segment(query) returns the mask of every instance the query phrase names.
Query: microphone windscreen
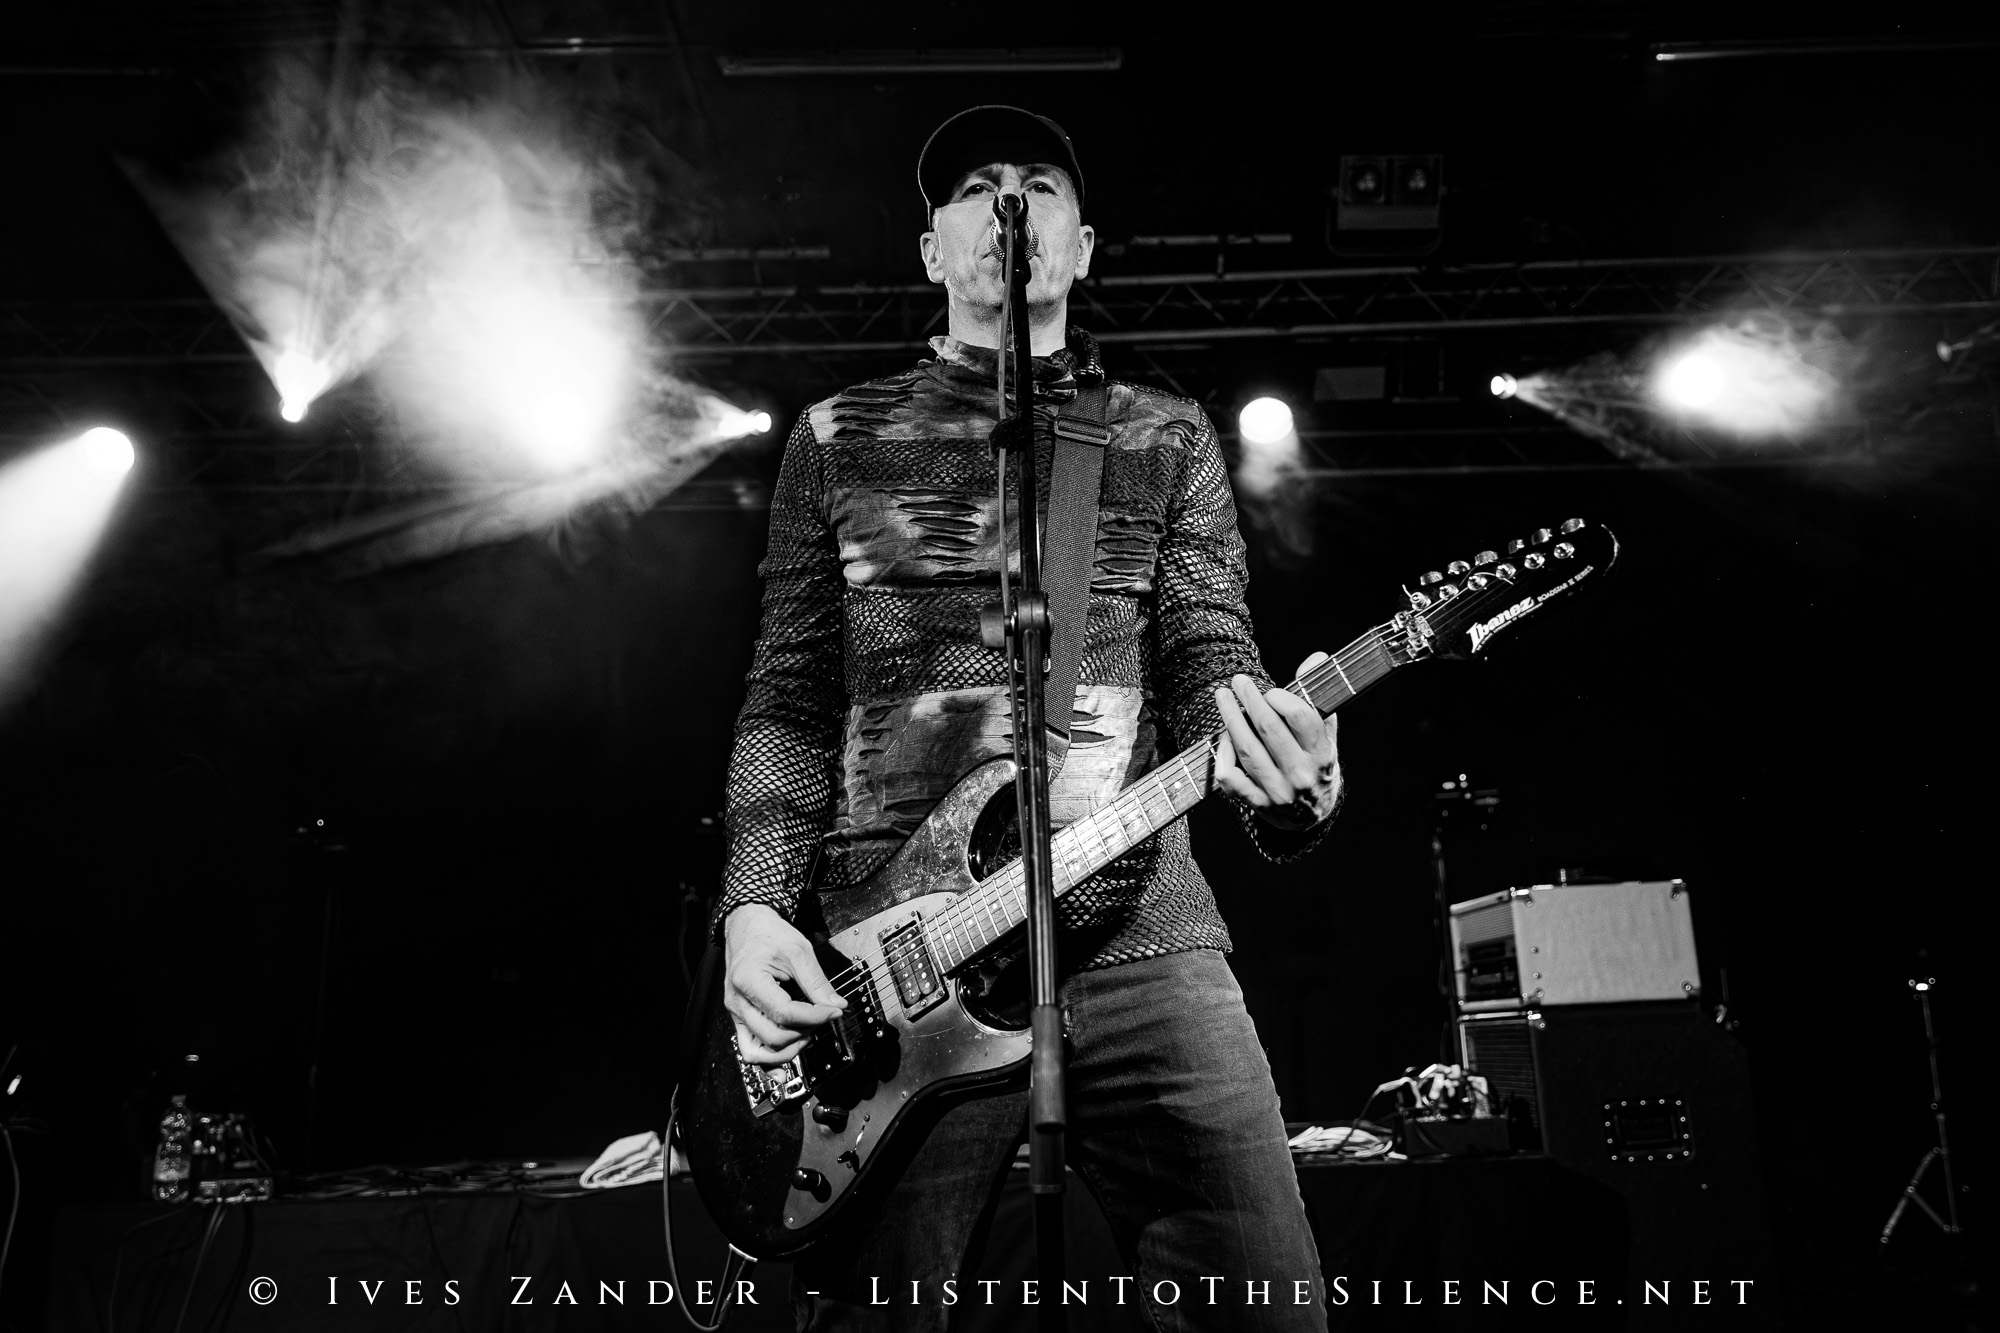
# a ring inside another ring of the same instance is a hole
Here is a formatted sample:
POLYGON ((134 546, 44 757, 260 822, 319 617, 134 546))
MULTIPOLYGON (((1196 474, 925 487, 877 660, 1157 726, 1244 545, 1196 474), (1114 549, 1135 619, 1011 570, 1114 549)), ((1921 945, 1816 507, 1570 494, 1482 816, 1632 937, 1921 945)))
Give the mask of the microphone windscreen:
MULTIPOLYGON (((1005 251, 1005 240, 999 219, 995 217, 990 225, 988 255, 994 258, 1003 258, 1005 251)), ((1027 238, 1027 258, 1032 259, 1039 254, 1039 234, 1030 217, 1026 222, 1027 238)))

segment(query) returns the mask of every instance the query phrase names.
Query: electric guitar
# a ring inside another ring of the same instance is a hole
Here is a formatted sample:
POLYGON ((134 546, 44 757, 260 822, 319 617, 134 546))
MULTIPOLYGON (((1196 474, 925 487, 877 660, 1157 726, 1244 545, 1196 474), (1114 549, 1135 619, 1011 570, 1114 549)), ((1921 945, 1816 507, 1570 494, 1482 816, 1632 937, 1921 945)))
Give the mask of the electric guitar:
MULTIPOLYGON (((1024 1077, 1031 1043, 1018 987, 1008 986, 1025 919, 1024 872, 994 832, 1013 805, 1014 760, 997 757, 963 777, 884 867, 859 886, 817 894, 825 931, 812 934, 821 965, 849 1006, 785 1065, 761 1068, 741 1060, 723 1000, 719 950, 712 949, 691 1004, 687 1046, 695 1073, 675 1120, 698 1191, 721 1231, 740 1251, 767 1260, 795 1254, 837 1226, 850 1203, 889 1183, 923 1134, 924 1112, 949 1095, 1024 1077)), ((1619 548, 1608 529, 1575 520, 1423 576, 1398 613, 1301 675, 1290 687, 1327 715, 1398 668, 1428 659, 1478 656, 1500 634, 1609 569, 1619 548)), ((1219 732, 1162 764, 1095 811, 1058 831, 1051 842, 1058 897, 1189 810, 1210 791, 1219 732)))

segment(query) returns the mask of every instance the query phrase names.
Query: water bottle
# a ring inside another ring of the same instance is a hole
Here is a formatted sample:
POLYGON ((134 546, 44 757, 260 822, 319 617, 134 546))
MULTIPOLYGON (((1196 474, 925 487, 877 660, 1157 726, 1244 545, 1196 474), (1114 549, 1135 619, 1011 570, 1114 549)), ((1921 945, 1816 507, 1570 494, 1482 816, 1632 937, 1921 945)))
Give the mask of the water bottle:
POLYGON ((191 1117, 187 1109, 185 1095, 174 1095, 160 1123, 160 1137, 154 1163, 152 1193, 154 1200, 162 1202, 179 1202, 187 1198, 191 1169, 190 1146, 191 1117))

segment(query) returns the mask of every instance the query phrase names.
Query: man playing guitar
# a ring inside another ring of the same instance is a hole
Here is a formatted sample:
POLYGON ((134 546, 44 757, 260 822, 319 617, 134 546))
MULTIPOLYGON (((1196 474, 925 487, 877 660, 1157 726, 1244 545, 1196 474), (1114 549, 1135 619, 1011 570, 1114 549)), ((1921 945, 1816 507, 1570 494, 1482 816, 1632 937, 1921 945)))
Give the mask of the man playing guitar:
MULTIPOLYGON (((931 227, 919 239, 927 276, 947 294, 950 334, 932 340, 935 358, 811 406, 790 436, 772 503, 762 622, 728 775, 729 856, 716 923, 725 948, 724 1000, 745 1062, 777 1066, 846 1008, 795 922, 814 920, 816 893, 867 878, 974 765, 1011 752, 1006 656, 981 644, 979 609, 996 595, 1002 548, 990 434, 1004 290, 991 224, 996 193, 1025 196, 1033 232, 1028 308, 1038 397, 1059 408, 1102 371, 1095 341, 1066 322, 1070 286, 1088 272, 1095 234, 1082 220, 1083 182, 1070 141, 1054 122, 1011 107, 976 107, 944 122, 918 162, 931 227)), ((1062 993, 1069 1036, 1069 1160, 1103 1208, 1133 1279, 1129 1293, 1159 1327, 1324 1328, 1321 1281, 1268 1065, 1224 955, 1230 939, 1190 850, 1184 817, 1102 869, 1061 901, 1062 993), (1184 1293, 1173 1305, 1154 1299, 1163 1280, 1184 1293)), ((1172 752, 1220 727, 1227 733, 1213 770, 1260 849, 1276 860, 1304 853, 1324 830, 1342 796, 1333 718, 1273 683, 1261 667, 1244 601, 1246 570, 1226 468, 1212 425, 1197 404, 1144 387, 1112 382, 1094 574, 1069 746, 1049 799, 1057 828, 1089 812, 1172 752)), ((946 1281, 965 1287, 1005 1171, 1025 1130, 1025 1092, 1012 1088, 958 1101, 940 1114, 893 1186, 843 1231, 798 1258, 794 1299, 801 1327, 943 1328, 951 1310, 946 1281)))

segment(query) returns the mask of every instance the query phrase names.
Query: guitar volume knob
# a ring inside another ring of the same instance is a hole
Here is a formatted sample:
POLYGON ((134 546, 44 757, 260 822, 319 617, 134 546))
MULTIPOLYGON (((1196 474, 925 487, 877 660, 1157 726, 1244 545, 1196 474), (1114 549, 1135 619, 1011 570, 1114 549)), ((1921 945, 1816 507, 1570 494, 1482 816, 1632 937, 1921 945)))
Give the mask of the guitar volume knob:
POLYGON ((810 1114, 815 1122, 832 1132, 843 1131, 848 1121, 848 1111, 843 1107, 828 1105, 822 1102, 815 1104, 810 1114))
POLYGON ((801 1167, 794 1170, 792 1181, 794 1188, 807 1193, 820 1202, 826 1201, 831 1192, 829 1183, 825 1175, 816 1169, 801 1167))

